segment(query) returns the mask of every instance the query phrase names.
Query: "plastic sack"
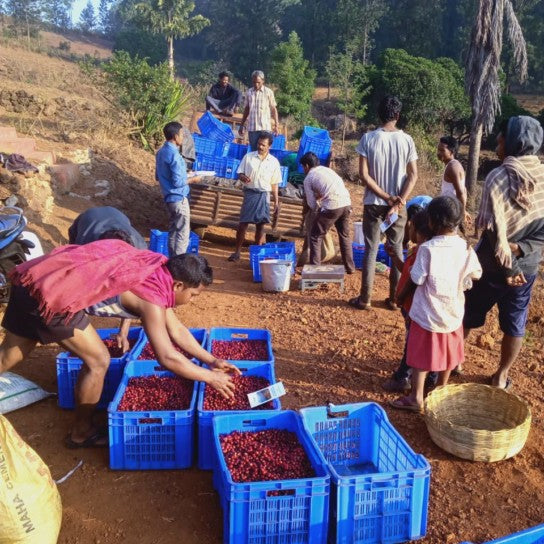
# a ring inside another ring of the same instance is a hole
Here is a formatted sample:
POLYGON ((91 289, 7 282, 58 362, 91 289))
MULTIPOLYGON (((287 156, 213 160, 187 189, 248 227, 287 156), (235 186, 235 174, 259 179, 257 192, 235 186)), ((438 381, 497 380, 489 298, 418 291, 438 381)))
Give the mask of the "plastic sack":
POLYGON ((56 544, 62 517, 62 508, 60 496, 48 468, 37 454, 20 437, 6 418, 0 415, 0 544, 56 544))
POLYGON ((33 382, 14 373, 9 372, 0 373, 0 414, 4 414, 26 406, 53 394, 47 392, 33 382))

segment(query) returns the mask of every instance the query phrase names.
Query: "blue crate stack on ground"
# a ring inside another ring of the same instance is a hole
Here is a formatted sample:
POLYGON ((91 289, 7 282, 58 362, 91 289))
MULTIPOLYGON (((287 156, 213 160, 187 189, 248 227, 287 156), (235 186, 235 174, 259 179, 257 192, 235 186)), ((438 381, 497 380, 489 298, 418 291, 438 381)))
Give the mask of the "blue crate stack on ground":
MULTIPOLYGON (((214 411, 204 410, 204 397, 206 389, 206 384, 202 383, 200 386, 197 401, 198 439, 198 467, 203 470, 211 470, 214 466, 214 453, 213 432, 212 423, 213 417, 221 415, 231 415, 244 413, 253 415, 262 411, 250 410, 222 411, 214 411)), ((272 384, 276 382, 274 364, 270 362, 246 362, 232 361, 233 364, 241 370, 243 376, 255 376, 265 378, 272 384)), ((277 411, 281 410, 281 403, 279 399, 274 399, 272 410, 277 411)))
POLYGON ((250 265, 252 269, 254 282, 262 282, 262 276, 260 270, 260 261, 267 259, 284 259, 293 261, 292 270, 292 275, 295 275, 296 257, 295 242, 275 242, 273 243, 267 243, 263 245, 249 245, 250 265))
MULTIPOLYGON (((169 233, 155 229, 151 229, 150 234, 150 238, 149 249, 169 257, 168 240, 169 233)), ((187 253, 193 253, 198 254, 199 250, 200 238, 196 233, 190 231, 189 245, 187 249, 187 253)))
POLYGON ((364 253, 365 246, 360 244, 352 243, 353 258, 355 265, 356 269, 362 269, 362 265, 364 253))
POLYGON ((230 150, 229 142, 208 138, 199 134, 193 133, 193 138, 195 146, 195 152, 197 156, 203 155, 220 156, 227 156, 230 150))
MULTIPOLYGON (((61 352, 56 359, 56 365, 58 392, 58 403, 59 407, 72 410, 75 406, 75 397, 74 390, 78 375, 83 365, 83 361, 79 358, 67 352, 61 352)), ((98 404, 98 408, 106 408, 114 396, 121 381, 124 369, 126 364, 133 352, 140 348, 143 342, 142 337, 144 333, 141 327, 130 328, 128 336, 129 340, 136 340, 136 343, 129 352, 118 358, 111 358, 104 382, 104 388, 98 404)), ((107 339, 118 333, 119 328, 96 329, 101 339, 107 339)))
POLYGON ((338 544, 348 542, 354 544, 399 543, 422 538, 426 532, 429 496, 430 466, 424 457, 415 453, 390 423, 384 410, 374 402, 338 406, 306 408, 300 411, 306 429, 314 441, 327 465, 331 475, 331 535, 330 542, 338 544))
POLYGON ((193 168, 198 171, 215 171, 216 176, 231 179, 237 179, 238 176, 237 171, 241 161, 230 157, 219 157, 207 155, 201 155, 196 157, 196 158, 193 168))
POLYGON ((161 368, 156 361, 129 361, 125 369, 121 382, 113 400, 108 406, 110 469, 134 470, 182 469, 192 466, 194 439, 194 418, 198 388, 198 382, 194 382, 193 392, 189 408, 185 410, 173 411, 141 411, 135 412, 117 411, 130 377, 155 375, 162 376, 174 376, 174 374, 161 368))
POLYGON ((280 184, 279 185, 280 188, 286 187, 288 180, 289 172, 289 168, 286 166, 281 166, 280 168, 282 176, 282 180, 280 184))
POLYGON ((302 135, 297 156, 297 161, 299 164, 299 172, 303 172, 302 166, 300 164, 300 160, 305 153, 312 152, 317 155, 322 165, 328 165, 329 164, 332 147, 332 141, 327 130, 309 126, 305 126, 302 135))
POLYGON ((283 165, 283 160, 287 157, 291 155, 296 155, 296 152, 287 150, 274 149, 270 149, 269 153, 276 158, 277 158, 281 165, 282 163, 283 165))
POLYGON ((228 151, 227 156, 241 161, 244 156, 250 151, 250 146, 246 144, 231 143, 228 151))
POLYGON ((197 124, 202 136, 212 139, 229 143, 233 141, 235 136, 230 126, 220 121, 216 118, 208 111, 203 114, 197 122, 197 124))
POLYGON ((329 477, 326 467, 305 430, 297 413, 292 411, 254 413, 252 419, 246 414, 214 417, 213 422, 214 443, 218 489, 224 520, 223 543, 228 544, 277 544, 286 543, 325 544, 327 539, 329 500, 329 477), (296 433, 298 440, 304 448, 315 472, 315 477, 293 480, 281 480, 245 483, 235 483, 232 479, 221 450, 219 436, 236 431, 247 432, 257 432, 271 429, 279 429, 296 433))
MULTIPOLYGON (((520 532, 518 532, 483 544, 544 544, 544 524, 542 524, 520 532)), ((460 544, 473 544, 469 542, 464 542, 460 544)))
POLYGON ((271 144, 271 149, 278 150, 284 150, 286 146, 286 137, 283 135, 276 135, 278 136, 274 136, 272 146, 271 144))

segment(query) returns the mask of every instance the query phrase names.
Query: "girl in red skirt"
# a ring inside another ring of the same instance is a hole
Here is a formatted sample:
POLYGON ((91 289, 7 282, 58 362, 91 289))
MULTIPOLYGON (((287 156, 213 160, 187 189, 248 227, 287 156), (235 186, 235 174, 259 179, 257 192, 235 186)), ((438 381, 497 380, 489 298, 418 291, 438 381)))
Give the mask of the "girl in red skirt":
POLYGON ((427 209, 433 238, 419 246, 418 253, 410 274, 412 282, 417 286, 410 311, 411 323, 407 347, 407 363, 412 369, 412 386, 410 395, 396 399, 389 404, 395 408, 413 411, 421 411, 423 407, 425 377, 429 371, 439 372, 438 385, 445 385, 452 370, 464 361, 464 350, 462 321, 464 313, 464 291, 472 287, 472 279, 479 279, 483 271, 473 249, 467 246, 467 242, 456 233, 462 220, 463 210, 458 200, 447 196, 441 196, 432 200, 427 209))

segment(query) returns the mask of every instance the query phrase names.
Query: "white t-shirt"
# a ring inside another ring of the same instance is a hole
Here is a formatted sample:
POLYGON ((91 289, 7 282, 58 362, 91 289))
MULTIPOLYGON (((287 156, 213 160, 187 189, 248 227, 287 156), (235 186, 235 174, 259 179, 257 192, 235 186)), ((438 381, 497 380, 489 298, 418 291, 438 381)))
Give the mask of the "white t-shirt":
POLYGON ((280 164, 278 160, 269 153, 264 159, 260 158, 258 152, 256 151, 245 154, 238 168, 237 173, 242 173, 249 177, 251 182, 244 185, 245 188, 249 188, 261 191, 271 192, 272 185, 281 183, 282 179, 280 164))
MULTIPOLYGON (((418 159, 414 142, 411 136, 400 130, 389 132, 380 127, 363 135, 356 149, 357 153, 368 159, 369 174, 384 191, 391 195, 396 196, 400 194, 406 175, 406 168, 409 163, 418 159)), ((365 191, 364 204, 373 205, 386 205, 388 203, 367 188, 365 191)))
POLYGON ((323 166, 316 166, 311 169, 304 179, 304 190, 306 199, 309 206, 312 210, 316 209, 318 199, 320 202, 320 208, 326 210, 332 210, 352 205, 349 192, 340 176, 330 168, 323 166))
POLYGON ((467 242, 455 234, 454 236, 437 236, 419 246, 417 256, 410 273, 412 281, 418 285, 413 300, 409 315, 411 319, 427 331, 445 333, 453 332, 461 326, 464 314, 464 291, 472 287, 472 279, 479 279, 482 274, 482 269, 475 252, 472 248, 467 248, 467 242))

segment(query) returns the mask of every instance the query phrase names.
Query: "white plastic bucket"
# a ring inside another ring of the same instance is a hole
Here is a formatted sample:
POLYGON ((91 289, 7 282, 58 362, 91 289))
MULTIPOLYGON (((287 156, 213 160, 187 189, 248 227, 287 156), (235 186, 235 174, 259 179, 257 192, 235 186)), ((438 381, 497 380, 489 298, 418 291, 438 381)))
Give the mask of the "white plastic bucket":
POLYGON ((279 292, 289 291, 291 275, 292 261, 288 260, 271 259, 260 261, 260 267, 262 279, 262 288, 264 291, 279 292))
POLYGON ((360 245, 364 245, 364 239, 362 227, 362 222, 354 222, 354 233, 353 242, 356 244, 360 245))

